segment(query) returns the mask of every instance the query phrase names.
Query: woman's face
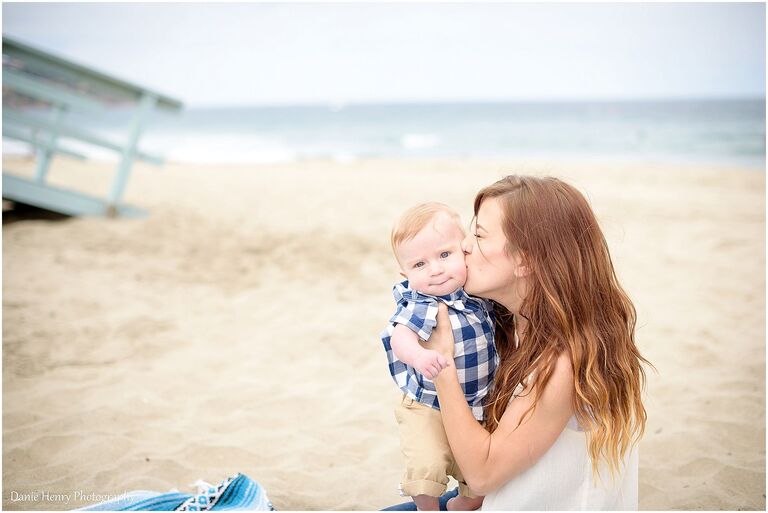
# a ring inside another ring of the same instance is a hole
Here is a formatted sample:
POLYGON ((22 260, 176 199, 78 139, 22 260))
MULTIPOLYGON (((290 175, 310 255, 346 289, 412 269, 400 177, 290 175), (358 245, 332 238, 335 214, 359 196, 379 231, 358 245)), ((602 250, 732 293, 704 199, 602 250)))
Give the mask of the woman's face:
POLYGON ((471 226, 470 233, 462 242, 467 269, 467 280, 464 288, 468 294, 494 300, 500 303, 512 312, 516 312, 522 300, 521 275, 526 274, 521 262, 520 254, 517 250, 510 255, 507 250, 508 243, 502 227, 503 217, 501 207, 496 198, 487 198, 482 202, 475 220, 475 226, 471 226))

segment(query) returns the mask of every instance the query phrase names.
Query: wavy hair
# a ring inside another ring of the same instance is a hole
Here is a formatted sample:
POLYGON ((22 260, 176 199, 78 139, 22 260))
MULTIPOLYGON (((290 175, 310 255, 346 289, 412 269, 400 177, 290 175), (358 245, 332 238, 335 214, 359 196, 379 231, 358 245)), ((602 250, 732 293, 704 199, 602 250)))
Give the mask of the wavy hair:
MULTIPOLYGON (((599 475, 599 463, 602 459, 608 463, 612 476, 619 470, 623 455, 643 436, 647 415, 640 396, 647 380, 642 364, 650 364, 639 352, 635 343, 636 310, 617 279, 606 241, 588 202, 578 190, 558 179, 514 175, 506 177, 478 192, 474 204, 475 218, 483 201, 488 198, 497 198, 503 211, 502 223, 507 241, 507 252, 520 251, 530 271, 528 292, 518 313, 529 322, 518 344, 515 344, 515 317, 500 304, 495 304, 497 349, 501 359, 491 392, 487 398, 486 428, 491 432, 495 430, 518 384, 523 384, 523 390, 543 390, 552 375, 557 357, 564 352, 570 356, 574 377, 573 411, 587 433, 587 443, 595 477, 599 475)), ((539 398, 535 396, 533 404, 522 416, 520 422, 535 409, 539 398)))

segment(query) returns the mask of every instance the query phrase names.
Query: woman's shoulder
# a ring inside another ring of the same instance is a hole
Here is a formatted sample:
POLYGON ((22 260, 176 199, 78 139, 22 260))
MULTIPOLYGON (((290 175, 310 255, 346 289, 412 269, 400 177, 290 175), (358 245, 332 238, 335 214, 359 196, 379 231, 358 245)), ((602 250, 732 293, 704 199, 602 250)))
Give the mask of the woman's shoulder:
POLYGON ((574 374, 572 362, 570 355, 567 351, 562 351, 556 358, 553 365, 552 373, 542 394, 542 398, 548 397, 555 400, 559 403, 563 403, 566 396, 570 405, 570 399, 575 392, 574 385, 574 374))
MULTIPOLYGON (((555 359, 552 365, 552 372, 547 385, 554 382, 556 386, 561 386, 568 385, 573 386, 573 377, 574 375, 572 359, 568 351, 562 351, 555 359)), ((537 366, 534 362, 534 370, 525 378, 524 383, 533 383, 538 373, 542 370, 542 366, 537 366)), ((546 365, 543 367, 547 368, 550 367, 546 365)))
MULTIPOLYGON (((573 377, 574 375, 571 357, 566 351, 556 357, 552 374, 546 386, 548 390, 553 388, 560 392, 569 389, 573 389, 574 385, 573 377)), ((535 385, 536 376, 539 372, 539 368, 534 368, 534 370, 524 378, 522 383, 517 384, 513 392, 511 399, 522 395, 523 391, 535 385)))
POLYGON ((573 378, 574 374, 573 367, 573 362, 570 353, 567 351, 562 351, 557 357, 554 364, 553 377, 557 375, 559 379, 564 380, 573 385, 573 378))
POLYGON ((518 398, 525 399, 526 404, 536 401, 545 412, 571 412, 573 394, 575 394, 573 366, 570 357, 567 353, 562 353, 556 357, 551 374, 542 391, 537 389, 537 374, 542 371, 538 367, 526 377, 523 382, 517 385, 510 398, 510 402, 518 398))

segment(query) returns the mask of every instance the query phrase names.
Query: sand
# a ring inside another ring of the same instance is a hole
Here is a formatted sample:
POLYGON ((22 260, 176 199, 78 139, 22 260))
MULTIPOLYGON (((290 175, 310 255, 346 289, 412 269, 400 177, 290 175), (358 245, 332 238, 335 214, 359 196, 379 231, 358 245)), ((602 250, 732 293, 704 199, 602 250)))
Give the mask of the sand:
MULTIPOLYGON (((3 507, 10 510, 69 509, 87 504, 87 494, 114 494, 136 489, 193 491, 190 485, 199 478, 212 482, 241 471, 264 485, 277 510, 378 509, 397 502, 401 460, 392 408, 398 392, 389 377, 378 335, 392 311, 390 288, 399 277, 388 247, 388 231, 397 214, 418 201, 439 200, 454 206, 468 220, 475 191, 507 173, 553 174, 571 182, 588 195, 602 223, 619 276, 638 308, 638 347, 659 371, 650 371, 645 402, 650 417, 640 451, 640 509, 765 509, 765 175, 762 171, 693 166, 561 162, 415 161, 374 160, 344 163, 324 162, 244 166, 135 165, 125 200, 152 213, 145 219, 45 218, 25 212, 3 214, 3 507)), ((52 183, 105 195, 112 177, 112 164, 75 162, 61 159, 50 173, 52 183)), ((4 167, 29 176, 31 162, 4 162, 4 167)))

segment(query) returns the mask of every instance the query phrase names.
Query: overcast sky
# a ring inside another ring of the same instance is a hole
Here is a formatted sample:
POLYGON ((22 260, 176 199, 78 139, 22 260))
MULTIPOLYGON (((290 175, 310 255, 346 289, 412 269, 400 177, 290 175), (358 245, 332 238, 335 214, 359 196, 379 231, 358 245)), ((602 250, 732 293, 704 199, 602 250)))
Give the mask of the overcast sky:
POLYGON ((3 3, 3 34, 181 99, 187 106, 392 101, 599 99, 679 97, 740 97, 765 95, 765 4, 313 4, 85 4, 3 3))

